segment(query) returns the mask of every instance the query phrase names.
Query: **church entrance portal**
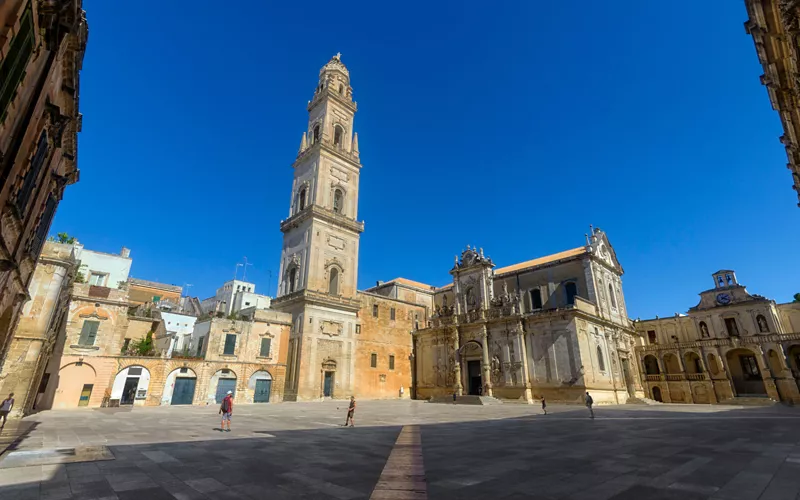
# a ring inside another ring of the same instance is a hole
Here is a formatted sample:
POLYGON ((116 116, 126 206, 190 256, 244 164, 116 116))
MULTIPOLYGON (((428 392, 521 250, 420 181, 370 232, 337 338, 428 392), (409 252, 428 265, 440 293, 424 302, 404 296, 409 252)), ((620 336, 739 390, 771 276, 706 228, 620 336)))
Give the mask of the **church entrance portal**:
POLYGON ((333 393, 333 372, 327 370, 324 374, 324 385, 323 396, 328 398, 332 397, 333 393))
POLYGON ((469 385, 468 390, 468 395, 482 395, 482 389, 481 364, 480 360, 472 360, 467 362, 468 376, 468 381, 469 385))

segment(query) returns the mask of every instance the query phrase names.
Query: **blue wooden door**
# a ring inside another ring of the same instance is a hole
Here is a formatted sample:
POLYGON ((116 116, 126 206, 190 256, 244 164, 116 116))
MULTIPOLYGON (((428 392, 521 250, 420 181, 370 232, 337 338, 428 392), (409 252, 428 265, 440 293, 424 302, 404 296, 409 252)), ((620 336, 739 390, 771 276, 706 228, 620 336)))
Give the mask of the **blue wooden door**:
POLYGON ((219 379, 216 393, 215 397, 216 403, 220 404, 225 397, 228 391, 231 391, 233 396, 235 396, 236 379, 219 379))
POLYGON ((196 378, 177 378, 174 385, 173 394, 171 401, 171 405, 179 405, 192 404, 196 383, 196 378))
POLYGON ((332 397, 333 385, 333 373, 326 371, 324 375, 324 382, 323 393, 324 397, 332 397))
POLYGON ((270 393, 271 389, 271 380, 260 379, 256 380, 254 396, 254 403, 264 403, 269 402, 270 393))

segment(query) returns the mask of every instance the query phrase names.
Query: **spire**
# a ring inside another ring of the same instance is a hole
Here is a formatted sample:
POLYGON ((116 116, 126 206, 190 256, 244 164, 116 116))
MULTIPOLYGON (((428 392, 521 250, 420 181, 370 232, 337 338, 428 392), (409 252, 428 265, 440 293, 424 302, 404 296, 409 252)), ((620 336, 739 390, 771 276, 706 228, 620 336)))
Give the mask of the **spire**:
POLYGON ((352 153, 357 156, 359 155, 358 136, 357 132, 353 134, 352 149, 352 153))
POLYGON ((305 131, 302 136, 301 144, 300 146, 299 153, 301 153, 306 150, 308 146, 307 141, 307 135, 305 131))

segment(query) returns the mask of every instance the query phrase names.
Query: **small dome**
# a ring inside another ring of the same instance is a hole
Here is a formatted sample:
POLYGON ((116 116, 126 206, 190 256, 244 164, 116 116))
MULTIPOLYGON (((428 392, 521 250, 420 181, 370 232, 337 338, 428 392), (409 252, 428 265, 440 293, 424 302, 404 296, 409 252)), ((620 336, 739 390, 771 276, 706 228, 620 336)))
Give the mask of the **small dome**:
POLYGON ((320 73, 321 77, 325 72, 330 71, 339 71, 345 74, 349 79, 349 72, 346 67, 341 61, 341 53, 337 53, 337 54, 333 56, 329 62, 321 68, 320 73))

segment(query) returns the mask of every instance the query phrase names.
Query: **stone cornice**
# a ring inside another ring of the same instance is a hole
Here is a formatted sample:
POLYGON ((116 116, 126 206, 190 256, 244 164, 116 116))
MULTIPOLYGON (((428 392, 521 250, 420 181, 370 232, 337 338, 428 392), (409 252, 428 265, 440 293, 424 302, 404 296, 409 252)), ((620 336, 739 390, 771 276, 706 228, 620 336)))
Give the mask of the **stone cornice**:
POLYGON ((350 231, 356 234, 361 234, 364 230, 364 223, 347 217, 315 204, 311 204, 306 208, 280 223, 280 230, 285 233, 297 227, 305 221, 309 219, 319 219, 333 225, 350 231))
POLYGON ((330 154, 352 166, 358 170, 362 167, 360 160, 359 155, 340 148, 334 145, 332 141, 323 135, 323 138, 315 143, 309 146, 304 150, 299 152, 293 164, 295 168, 315 153, 321 154, 323 151, 330 154))
POLYGON ((310 112, 317 106, 322 103, 328 98, 329 98, 355 113, 357 110, 357 103, 351 100, 347 100, 343 98, 336 92, 327 87, 326 87, 321 91, 316 93, 307 107, 307 111, 310 112))
POLYGON ((302 303, 314 304, 354 312, 358 312, 361 307, 361 301, 357 298, 350 298, 330 295, 326 293, 304 289, 279 297, 272 300, 272 305, 277 309, 293 304, 302 303))

